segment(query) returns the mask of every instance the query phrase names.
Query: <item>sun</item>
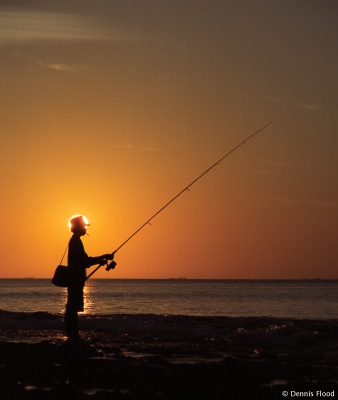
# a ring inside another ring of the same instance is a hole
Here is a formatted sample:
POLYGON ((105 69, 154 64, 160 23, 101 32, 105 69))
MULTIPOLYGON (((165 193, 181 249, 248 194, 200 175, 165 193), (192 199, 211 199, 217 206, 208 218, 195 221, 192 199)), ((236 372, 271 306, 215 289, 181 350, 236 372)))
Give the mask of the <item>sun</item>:
POLYGON ((68 224, 69 229, 71 230, 71 220, 74 218, 78 217, 82 217, 82 218, 84 222, 86 227, 89 226, 89 222, 86 216, 79 214, 75 214, 77 215, 74 215, 69 219, 68 224))

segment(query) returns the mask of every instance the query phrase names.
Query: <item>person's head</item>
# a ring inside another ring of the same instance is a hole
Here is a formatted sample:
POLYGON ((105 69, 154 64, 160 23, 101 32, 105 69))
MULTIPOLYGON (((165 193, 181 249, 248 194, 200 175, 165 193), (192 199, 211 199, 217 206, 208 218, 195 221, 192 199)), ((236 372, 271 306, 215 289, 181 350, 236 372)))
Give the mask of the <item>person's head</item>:
POLYGON ((86 217, 81 215, 76 215, 72 217, 71 217, 68 224, 69 226, 70 231, 73 233, 79 234, 82 236, 86 234, 87 227, 90 226, 86 217))

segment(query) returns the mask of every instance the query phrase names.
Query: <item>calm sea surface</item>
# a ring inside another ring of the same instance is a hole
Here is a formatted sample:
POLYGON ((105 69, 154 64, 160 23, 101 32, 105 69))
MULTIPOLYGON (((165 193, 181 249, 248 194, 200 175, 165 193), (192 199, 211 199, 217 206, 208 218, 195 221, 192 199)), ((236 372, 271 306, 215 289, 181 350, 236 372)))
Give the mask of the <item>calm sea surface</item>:
MULTIPOLYGON (((338 319, 338 281, 312 280, 307 281, 277 280, 100 280, 93 279, 88 281, 85 290, 85 313, 106 315, 122 313, 131 314, 159 314, 166 315, 170 314, 200 316, 285 317, 304 319, 338 319)), ((0 279, 0 310, 16 312, 33 312, 44 311, 52 313, 63 313, 66 299, 66 289, 58 288, 52 285, 49 279, 0 279)))

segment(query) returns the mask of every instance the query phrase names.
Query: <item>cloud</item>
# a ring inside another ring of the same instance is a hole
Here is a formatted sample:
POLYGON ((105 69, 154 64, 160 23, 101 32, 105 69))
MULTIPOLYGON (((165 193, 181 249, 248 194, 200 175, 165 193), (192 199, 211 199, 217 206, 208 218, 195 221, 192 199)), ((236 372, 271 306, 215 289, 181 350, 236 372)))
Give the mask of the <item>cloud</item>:
POLYGON ((14 51, 12 54, 16 57, 18 57, 38 66, 52 70, 57 72, 76 73, 88 70, 90 68, 88 67, 83 65, 77 64, 78 65, 73 64, 69 64, 52 62, 48 62, 20 53, 22 52, 14 51))
MULTIPOLYGON (((260 98, 262 99, 270 102, 277 103, 291 107, 304 109, 305 110, 313 112, 325 112, 325 110, 324 106, 319 103, 316 102, 312 103, 298 103, 288 99, 280 97, 272 96, 264 96, 260 98)), ((252 100, 256 100, 258 98, 255 96, 244 96, 242 95, 238 97, 244 97, 252 100)))
POLYGON ((297 107, 304 109, 309 111, 320 112, 324 111, 324 107, 318 103, 305 103, 303 104, 297 104, 297 107))
POLYGON ((271 96, 266 96, 265 98, 270 101, 288 105, 299 108, 314 112, 321 112, 325 111, 323 106, 321 104, 317 103, 298 103, 285 99, 277 97, 271 96))
POLYGON ((57 13, 30 11, 23 9, 0 9, 0 43, 1 45, 40 41, 116 41, 120 42, 125 41, 139 41, 140 37, 139 32, 128 31, 121 29, 117 29, 107 25, 104 21, 98 18, 64 13, 57 13))
POLYGON ((288 204, 305 205, 320 207, 328 207, 326 206, 333 207, 337 207, 338 203, 333 201, 334 202, 325 201, 305 200, 301 199, 283 198, 275 198, 277 199, 272 199, 276 202, 284 203, 288 204))
POLYGON ((65 72, 76 72, 78 68, 74 66, 63 64, 46 64, 48 63, 44 64, 45 67, 56 71, 65 72))

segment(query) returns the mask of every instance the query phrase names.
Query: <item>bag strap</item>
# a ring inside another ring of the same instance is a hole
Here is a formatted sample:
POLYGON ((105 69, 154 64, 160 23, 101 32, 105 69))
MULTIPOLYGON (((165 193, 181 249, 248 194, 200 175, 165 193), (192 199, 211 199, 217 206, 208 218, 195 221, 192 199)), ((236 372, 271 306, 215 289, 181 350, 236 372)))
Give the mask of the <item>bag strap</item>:
POLYGON ((69 246, 69 243, 66 248, 64 253, 60 262, 60 265, 62 265, 62 262, 64 258, 66 253, 69 246))

